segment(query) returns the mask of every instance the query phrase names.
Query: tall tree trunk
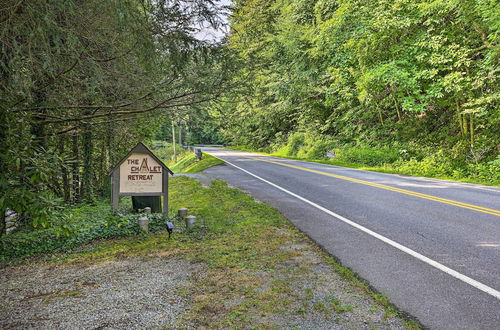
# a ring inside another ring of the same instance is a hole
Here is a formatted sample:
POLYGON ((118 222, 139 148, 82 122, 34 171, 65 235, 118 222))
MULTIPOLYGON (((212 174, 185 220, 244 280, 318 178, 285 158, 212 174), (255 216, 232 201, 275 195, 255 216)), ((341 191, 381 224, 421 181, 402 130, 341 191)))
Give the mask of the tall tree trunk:
POLYGON ((83 123, 83 138, 82 142, 83 150, 83 163, 82 186, 82 199, 86 202, 92 202, 93 198, 93 187, 92 183, 93 167, 93 161, 92 157, 93 145, 92 126, 88 123, 83 123))
POLYGON ((380 107, 377 106, 379 118, 381 125, 384 125, 384 123, 381 110, 380 107))
POLYGON ((65 201, 66 202, 70 202, 70 193, 69 176, 68 169, 66 166, 65 146, 65 142, 66 138, 64 135, 60 137, 59 142, 59 153, 62 158, 63 156, 63 162, 61 165, 62 183, 63 197, 65 201))
POLYGON ((458 123, 460 128, 460 135, 463 137, 465 134, 464 124, 463 117, 461 113, 460 108, 459 101, 456 99, 455 101, 456 111, 458 119, 458 123))
MULTIPOLYGON (((45 148, 47 143, 46 132, 45 124, 40 123, 46 119, 44 115, 48 112, 42 108, 38 110, 32 110, 31 121, 31 132, 34 137, 34 147, 40 147, 45 148)), ((34 106, 43 106, 45 102, 46 96, 44 91, 35 91, 33 94, 33 102, 34 106)))
POLYGON ((101 146, 97 148, 100 150, 99 157, 99 169, 98 178, 99 196, 101 197, 105 197, 105 182, 107 174, 106 160, 107 156, 105 150, 106 146, 105 145, 105 143, 100 142, 101 146))
POLYGON ((115 129, 112 123, 108 123, 108 125, 106 133, 106 143, 107 165, 106 163, 107 170, 110 170, 114 165, 115 167, 115 159, 113 151, 114 137, 115 133, 115 129))
POLYGON ((472 112, 470 115, 470 139, 471 147, 475 146, 474 145, 474 115, 472 112))
POLYGON ((179 133, 178 143, 181 147, 182 145, 182 125, 180 122, 178 126, 178 132, 179 130, 178 135, 179 133))
POLYGON ((463 138, 464 134, 463 121, 462 116, 459 112, 458 115, 457 113, 459 124, 460 130, 460 134, 463 138))
POLYGON ((175 163, 177 161, 176 154, 176 145, 175 134, 175 130, 174 121, 172 121, 172 137, 173 153, 173 158, 175 163))
MULTIPOLYGON (((6 111, 0 110, 0 154, 9 157, 8 155, 7 134, 9 125, 6 111)), ((6 209, 3 204, 0 207, 0 236, 4 235, 6 230, 5 217, 5 213, 6 209)), ((0 172, 0 180, 7 182, 9 174, 9 169, 5 169, 0 172)), ((2 191, 0 194, 0 198, 2 198, 6 192, 2 191)), ((0 68, 0 73, 2 72, 0 68)))
POLYGON ((104 128, 104 137, 102 142, 101 155, 101 178, 100 185, 101 189, 100 194, 102 198, 109 198, 111 190, 110 181, 108 174, 111 168, 115 166, 114 159, 113 149, 113 145, 114 127, 112 123, 108 123, 104 128))
POLYGON ((402 116, 400 110, 396 99, 393 94, 393 99, 395 106, 398 118, 399 123, 402 120, 402 116))
POLYGON ((80 169, 79 146, 78 135, 74 134, 72 137, 72 180, 73 194, 72 199, 73 203, 78 203, 80 200, 80 172, 79 174, 80 169))

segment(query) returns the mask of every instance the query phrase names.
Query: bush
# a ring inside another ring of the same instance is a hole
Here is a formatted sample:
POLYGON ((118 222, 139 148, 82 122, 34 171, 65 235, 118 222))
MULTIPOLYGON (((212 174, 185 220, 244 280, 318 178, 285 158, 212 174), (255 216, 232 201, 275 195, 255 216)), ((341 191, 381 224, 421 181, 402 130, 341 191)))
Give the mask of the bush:
POLYGON ((295 157, 306 159, 325 159, 327 151, 333 149, 335 145, 335 141, 331 138, 315 134, 293 133, 295 134, 290 135, 285 146, 278 150, 274 155, 282 156, 295 157))
MULTIPOLYGON (((0 238, 0 260, 6 260, 18 257, 29 256, 56 251, 68 251, 82 244, 97 239, 134 235, 142 233, 137 220, 140 214, 118 215, 113 215, 110 211, 106 214, 97 214, 98 219, 89 218, 78 225, 74 223, 70 231, 62 234, 59 227, 53 227, 45 229, 31 230, 20 231, 0 238), (94 225, 87 225, 90 221, 94 225)), ((162 214, 153 214, 148 216, 150 220, 149 229, 152 233, 165 228, 165 220, 162 214)))
POLYGON ((462 162, 453 160, 444 150, 440 150, 420 160, 413 158, 407 161, 401 159, 392 164, 389 168, 403 174, 429 177, 448 178, 460 180, 467 180, 495 185, 500 183, 500 165, 495 161, 487 163, 471 164, 464 165, 462 162))
POLYGON ((315 140, 310 146, 307 151, 306 156, 309 159, 323 159, 327 158, 326 155, 328 151, 334 149, 334 142, 326 140, 315 140))
POLYGON ((371 166, 378 166, 389 163, 393 163, 402 157, 400 151, 396 149, 388 147, 383 147, 379 148, 364 146, 357 146, 355 147, 346 148, 340 149, 336 149, 336 160, 337 160, 349 163, 356 163, 371 166))
MULTIPOLYGON (((402 173, 412 175, 434 177, 451 177, 456 170, 453 166, 448 156, 441 150, 428 156, 419 161, 415 158, 411 158, 409 161, 400 160, 394 163, 393 167, 402 173)), ((461 175, 458 171, 455 175, 461 175)))
POLYGON ((297 156, 298 152, 302 148, 305 141, 305 135, 302 133, 294 133, 289 137, 287 145, 287 155, 290 156, 297 156))
POLYGON ((487 184, 498 185, 500 184, 500 165, 495 164, 492 162, 486 164, 468 165, 467 169, 469 172, 467 178, 483 182, 487 184))

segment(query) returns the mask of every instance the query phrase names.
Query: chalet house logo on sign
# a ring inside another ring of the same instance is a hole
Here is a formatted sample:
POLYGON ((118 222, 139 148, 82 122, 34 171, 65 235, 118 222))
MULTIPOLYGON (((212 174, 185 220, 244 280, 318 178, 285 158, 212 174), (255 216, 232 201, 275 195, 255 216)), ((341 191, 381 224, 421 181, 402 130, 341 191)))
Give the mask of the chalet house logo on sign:
POLYGON ((128 176, 128 180, 153 180, 153 174, 162 174, 162 167, 158 165, 159 166, 148 166, 148 161, 147 157, 144 158, 142 158, 141 164, 139 167, 139 159, 127 159, 127 161, 131 167, 130 175, 128 176))
POLYGON ((132 153, 120 166, 120 193, 145 193, 162 192, 162 178, 163 168, 151 155, 143 153, 132 153))

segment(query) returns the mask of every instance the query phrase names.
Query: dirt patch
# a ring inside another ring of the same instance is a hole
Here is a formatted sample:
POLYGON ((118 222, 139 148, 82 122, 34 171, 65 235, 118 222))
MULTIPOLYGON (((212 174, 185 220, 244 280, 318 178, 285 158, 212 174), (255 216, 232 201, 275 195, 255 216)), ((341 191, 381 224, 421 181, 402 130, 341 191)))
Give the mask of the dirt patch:
POLYGON ((32 265, 5 268, 0 271, 2 282, 0 286, 0 328, 9 329, 41 328, 48 329, 73 329, 80 328, 93 329, 158 328, 175 325, 179 315, 183 313, 187 307, 186 299, 176 294, 179 288, 187 284, 192 277, 203 273, 203 267, 183 260, 175 260, 159 258, 133 259, 106 262, 89 265, 62 265, 58 266, 32 265))

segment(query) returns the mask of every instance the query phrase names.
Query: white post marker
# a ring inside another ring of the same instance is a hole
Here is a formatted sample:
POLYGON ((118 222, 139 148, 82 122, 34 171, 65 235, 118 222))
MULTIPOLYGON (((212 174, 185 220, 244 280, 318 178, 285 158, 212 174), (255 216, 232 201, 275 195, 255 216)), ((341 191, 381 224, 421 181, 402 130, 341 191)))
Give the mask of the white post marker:
POLYGON ((193 227, 196 221, 196 217, 192 215, 188 215, 190 216, 185 217, 185 220, 186 228, 189 229, 193 227))

